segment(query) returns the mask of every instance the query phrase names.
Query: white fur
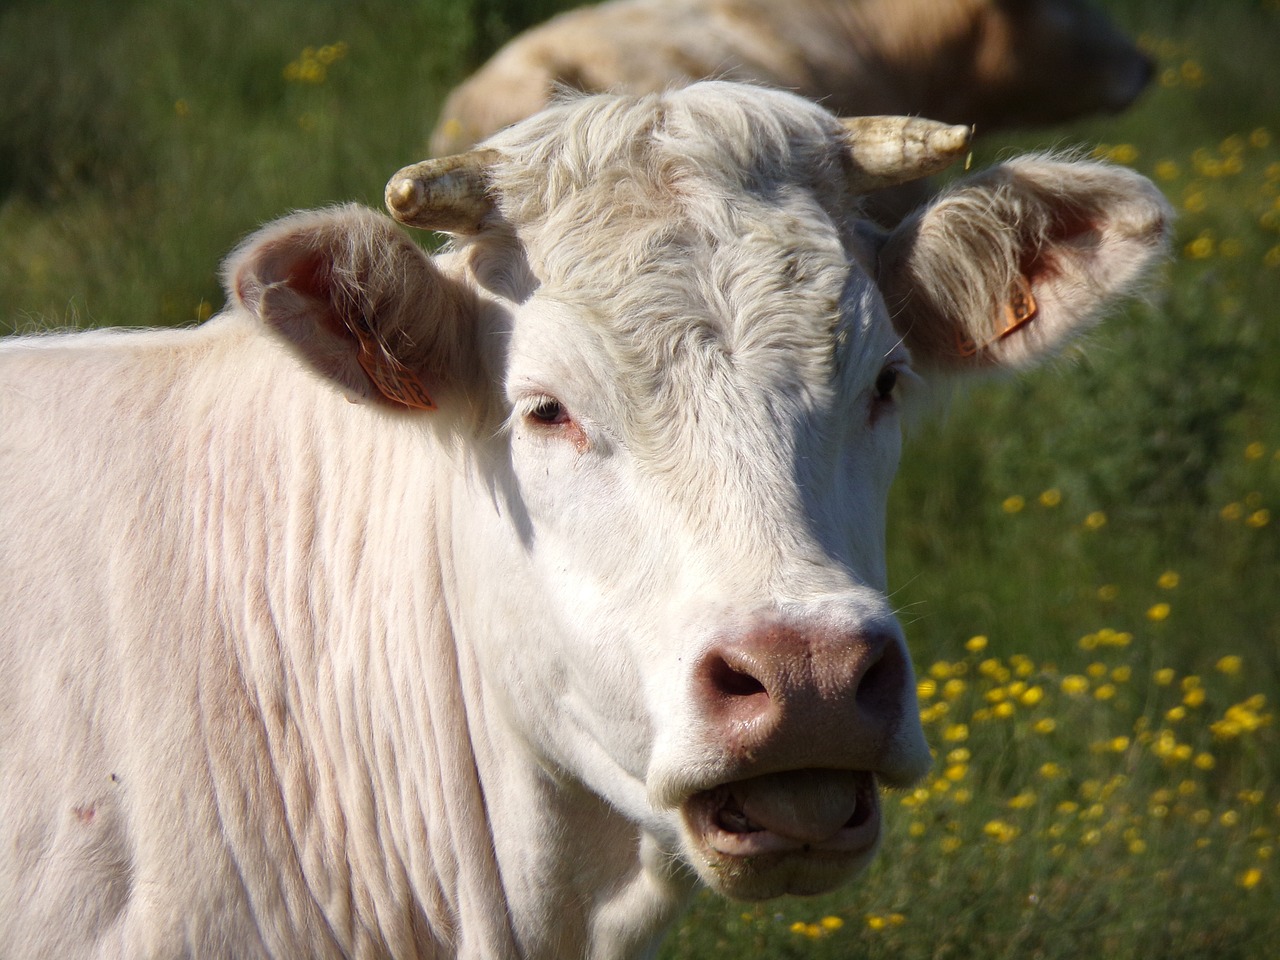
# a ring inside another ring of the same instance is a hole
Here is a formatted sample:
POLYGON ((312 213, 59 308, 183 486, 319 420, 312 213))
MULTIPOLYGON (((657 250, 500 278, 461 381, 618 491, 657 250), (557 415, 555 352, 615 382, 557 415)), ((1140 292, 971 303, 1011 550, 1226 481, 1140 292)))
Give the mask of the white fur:
MULTIPOLYGON (((707 863, 679 810, 688 795, 754 771, 714 732, 695 695, 694 668, 715 646, 779 621, 827 639, 877 630, 906 661, 884 590, 883 513, 899 450, 898 402, 878 399, 874 383, 888 367, 910 374, 913 328, 937 322, 933 298, 894 327, 876 285, 857 263, 858 210, 838 181, 839 128, 826 112, 791 96, 714 83, 661 98, 582 101, 537 119, 498 142, 501 220, 458 250, 428 259, 381 216, 352 207, 297 215, 265 228, 229 261, 229 307, 198 330, 13 340, 0 349, 0 891, 0 955, 19 957, 648 957, 699 880, 756 897, 834 883, 804 863, 744 886, 707 863), (362 373, 346 330, 357 318, 372 325, 379 347, 420 374, 440 408, 431 413, 394 407, 362 373), (531 415, 553 396, 570 416, 551 425, 531 415)), ((836 744, 842 764, 908 783, 928 764, 907 667, 875 738, 836 744)), ((1162 209, 1140 183, 1105 180, 1148 211, 1130 244, 1071 242, 1078 256, 1109 300, 1160 251, 1162 209)), ((909 238, 927 232, 928 214, 888 243, 895 262, 938 281, 909 238)), ((1025 168, 1029 183, 1072 181, 1071 164, 1025 168)), ((1052 322, 1070 327, 1073 287, 1066 287, 1052 322)), ((1033 338, 1017 345, 1017 362, 1043 349, 1033 338)), ((1003 363, 999 350, 972 367, 1003 363)))

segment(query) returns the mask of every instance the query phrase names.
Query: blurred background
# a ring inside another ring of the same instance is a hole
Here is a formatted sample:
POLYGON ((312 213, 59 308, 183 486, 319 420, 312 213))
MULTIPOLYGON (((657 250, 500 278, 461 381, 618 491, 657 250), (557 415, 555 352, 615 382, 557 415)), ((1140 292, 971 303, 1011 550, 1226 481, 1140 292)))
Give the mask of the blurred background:
MULTIPOLYGON (((922 710, 939 763, 920 790, 888 798, 886 851, 866 881, 831 897, 742 906, 704 897, 662 950, 667 959, 753 954, 772 957, 1274 957, 1280 931, 1280 742, 1275 715, 1280 693, 1280 352, 1280 0, 1103 0, 1105 11, 1157 63, 1151 86, 1127 112, 1019 134, 978 135, 975 167, 1027 149, 1072 149, 1128 165, 1153 178, 1178 210, 1174 254, 1154 295, 1113 317, 1077 357, 1020 380, 985 384, 957 398, 945 415, 912 431, 890 511, 890 574, 920 676, 922 710)), ((0 7, 0 334, 91 325, 192 325, 222 308, 219 260, 256 226, 296 209, 355 199, 379 207, 387 175, 424 155, 445 94, 507 40, 571 4, 545 0, 227 0, 223 2, 11 0, 0 7)))

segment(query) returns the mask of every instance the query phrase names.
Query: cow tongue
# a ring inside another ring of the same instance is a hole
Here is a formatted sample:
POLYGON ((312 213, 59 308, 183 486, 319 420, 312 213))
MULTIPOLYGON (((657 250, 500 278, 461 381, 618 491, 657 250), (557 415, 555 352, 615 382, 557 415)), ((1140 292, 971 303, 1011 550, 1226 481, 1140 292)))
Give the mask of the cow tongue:
POLYGON ((805 770, 767 775, 737 782, 730 786, 732 795, 743 815, 751 824, 796 841, 816 843, 830 839, 852 819, 857 809, 858 777, 867 775, 850 772, 823 770, 805 770))

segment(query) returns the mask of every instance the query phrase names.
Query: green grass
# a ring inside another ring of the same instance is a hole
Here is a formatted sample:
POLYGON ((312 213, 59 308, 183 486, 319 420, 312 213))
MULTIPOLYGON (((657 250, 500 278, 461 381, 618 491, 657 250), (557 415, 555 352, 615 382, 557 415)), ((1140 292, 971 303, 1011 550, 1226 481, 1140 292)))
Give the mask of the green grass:
MULTIPOLYGON (((750 955, 777 957, 1271 957, 1280 929, 1280 747, 1274 715, 1280 695, 1280 117, 1280 4, 1273 0, 1112 0, 1112 13, 1161 60, 1162 80, 1125 116, 981 143, 977 165, 1026 148, 1094 146, 1156 178, 1179 210, 1175 255, 1151 300, 1117 314, 1077 357, 1022 380, 979 385, 911 438, 891 507, 890 569, 921 678, 933 683, 922 703, 940 762, 921 792, 887 798, 887 849, 863 882, 828 897, 745 906, 703 897, 663 949, 665 959, 750 955), (1255 730, 1232 728, 1224 719, 1265 719, 1255 730)), ((352 199, 378 206, 387 175, 421 156, 443 93, 500 40, 556 9, 556 0, 439 0, 435 3, 234 1, 219 4, 44 1, 6 4, 0 27, 0 331, 75 325, 190 323, 221 307, 216 264, 245 233, 289 210, 352 199)))

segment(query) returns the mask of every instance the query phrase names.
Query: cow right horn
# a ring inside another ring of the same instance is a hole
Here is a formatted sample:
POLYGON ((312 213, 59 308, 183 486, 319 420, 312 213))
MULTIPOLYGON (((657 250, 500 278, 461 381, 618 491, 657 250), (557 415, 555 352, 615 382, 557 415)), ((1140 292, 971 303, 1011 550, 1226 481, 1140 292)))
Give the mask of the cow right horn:
POLYGON ((458 234, 475 234, 481 230, 483 220, 493 210, 493 202, 488 193, 488 167, 498 156, 496 151, 485 149, 421 162, 402 168, 391 177, 385 189, 385 202, 389 211, 396 220, 409 226, 458 234))
POLYGON ((840 119, 846 131, 846 140, 854 168, 849 177, 851 187, 856 191, 863 192, 915 180, 945 169, 968 150, 972 131, 970 127, 911 117, 895 116, 867 116, 840 119))

